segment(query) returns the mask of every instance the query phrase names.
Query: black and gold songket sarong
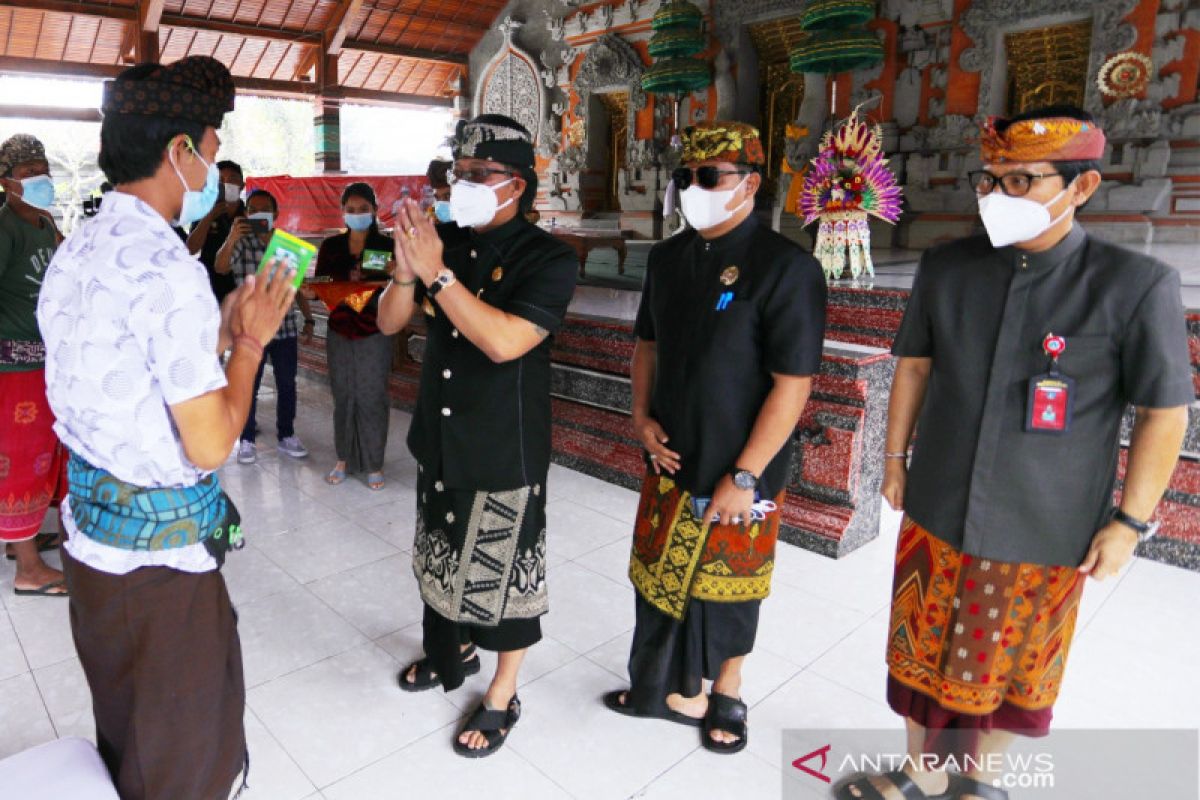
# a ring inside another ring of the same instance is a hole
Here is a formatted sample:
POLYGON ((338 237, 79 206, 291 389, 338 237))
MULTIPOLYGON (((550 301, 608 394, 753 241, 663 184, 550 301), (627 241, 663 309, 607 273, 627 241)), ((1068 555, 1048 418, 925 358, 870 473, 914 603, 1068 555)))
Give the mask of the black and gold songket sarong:
POLYGON ((669 476, 649 474, 644 480, 633 541, 629 574, 636 591, 645 601, 664 614, 676 620, 683 619, 690 598, 715 602, 740 602, 764 599, 769 595, 781 514, 779 509, 746 527, 739 524, 707 525, 693 513, 692 494, 680 488, 669 476))

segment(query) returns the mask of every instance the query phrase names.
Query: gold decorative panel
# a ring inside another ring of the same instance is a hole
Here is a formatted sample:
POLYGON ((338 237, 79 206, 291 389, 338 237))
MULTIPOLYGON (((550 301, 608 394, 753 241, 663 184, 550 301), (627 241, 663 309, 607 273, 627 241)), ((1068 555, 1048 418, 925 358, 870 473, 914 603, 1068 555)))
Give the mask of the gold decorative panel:
POLYGON ((609 209, 615 210, 620 208, 619 195, 619 174, 626 168, 627 158, 629 96, 628 92, 606 92, 598 95, 609 115, 609 163, 606 176, 609 209))
POLYGON ((791 72, 788 65, 789 53, 805 35, 800 26, 800 17, 770 21, 749 26, 749 32, 758 54, 760 97, 759 102, 760 124, 767 160, 766 171, 767 187, 770 191, 778 177, 784 155, 786 125, 796 119, 804 93, 803 76, 791 72))
POLYGON ((1033 108, 1058 104, 1068 104, 1082 107, 1086 90, 1093 23, 1090 19, 1078 22, 1010 33, 1005 36, 1006 53, 1008 68, 1008 113, 1015 114, 1033 108))

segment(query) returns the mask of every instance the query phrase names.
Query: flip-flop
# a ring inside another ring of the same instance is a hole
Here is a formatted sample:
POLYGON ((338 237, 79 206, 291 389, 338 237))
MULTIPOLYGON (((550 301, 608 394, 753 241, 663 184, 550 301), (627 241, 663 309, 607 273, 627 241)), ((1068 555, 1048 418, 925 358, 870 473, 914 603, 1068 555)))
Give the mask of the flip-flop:
POLYGON ((659 719, 672 722, 690 727, 700 728, 703 723, 703 718, 692 717, 668 708, 662 713, 641 713, 628 704, 628 691, 619 690, 607 693, 603 697, 603 701, 606 707, 620 714, 636 718, 659 719), (622 694, 626 695, 624 703, 621 699, 622 694))
POLYGON ((374 491, 379 491, 385 488, 385 480, 382 472, 373 472, 368 474, 367 481, 368 488, 374 491))
POLYGON ((36 589, 26 589, 14 588, 15 595, 22 596, 68 597, 68 591, 57 592, 52 590, 60 588, 65 588, 65 580, 61 579, 44 585, 36 589))
POLYGON ((329 471, 325 477, 325 482, 330 485, 340 485, 346 478, 346 471, 343 469, 334 469, 329 471))

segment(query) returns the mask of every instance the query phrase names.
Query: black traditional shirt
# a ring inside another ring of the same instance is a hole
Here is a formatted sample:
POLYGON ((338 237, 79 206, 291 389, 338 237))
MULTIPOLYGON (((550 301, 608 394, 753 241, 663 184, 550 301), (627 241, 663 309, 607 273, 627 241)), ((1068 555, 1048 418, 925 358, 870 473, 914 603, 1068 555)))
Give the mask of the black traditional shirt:
MULTIPOLYGON (((711 495, 721 477, 735 467, 773 383, 772 373, 800 376, 815 375, 821 363, 825 317, 826 285, 819 263, 792 241, 761 225, 753 215, 727 235, 707 241, 690 228, 652 248, 635 329, 638 339, 656 342, 656 370, 650 412, 670 437, 666 446, 680 454, 681 467, 674 478, 683 488, 699 496, 711 495)), ((773 497, 786 486, 791 447, 785 445, 764 470, 758 488, 763 497, 773 497)))
POLYGON ((897 356, 932 358, 932 367, 908 476, 904 509, 916 522, 941 539, 971 555, 1005 561, 1072 567, 1081 563, 1095 533, 1108 519, 1119 452, 1119 428, 1126 405, 1174 408, 1193 400, 1179 273, 1152 258, 1091 238, 1077 225, 1065 239, 1047 252, 1027 253, 1012 247, 996 249, 981 235, 933 248, 924 254, 893 352, 897 356), (1049 370, 1042 343, 1049 333, 1065 337, 1066 347, 1059 360, 1059 371, 1076 382, 1073 415, 1069 430, 1059 435, 1025 432, 1029 379, 1049 370))
MULTIPOLYGON (((544 482, 549 468, 551 449, 550 336, 519 359, 496 364, 452 325, 434 299, 428 299, 418 290, 416 301, 425 308, 427 332, 419 394, 408 439, 409 449, 425 470, 440 476, 447 488, 481 491, 508 490, 544 482)), ((465 288, 489 304, 554 334, 561 324, 575 289, 577 258, 567 246, 520 217, 484 233, 462 233, 438 226, 445 243, 444 262, 465 288)))

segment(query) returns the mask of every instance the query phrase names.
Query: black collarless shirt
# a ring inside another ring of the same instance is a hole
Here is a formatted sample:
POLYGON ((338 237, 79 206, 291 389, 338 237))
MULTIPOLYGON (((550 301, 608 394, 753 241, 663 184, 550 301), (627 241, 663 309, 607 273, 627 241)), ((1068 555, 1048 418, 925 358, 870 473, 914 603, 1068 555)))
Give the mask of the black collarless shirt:
MULTIPOLYGON (((656 368, 650 412, 669 436, 668 447, 680 454, 680 468, 673 479, 698 497, 711 495, 721 477, 735 467, 773 382, 772 373, 799 376, 815 375, 821 363, 825 318, 826 284, 819 263, 792 241, 764 226, 753 215, 723 237, 708 241, 689 229, 652 248, 635 329, 638 338, 656 343, 656 368)), ((786 486, 791 447, 784 446, 763 472, 758 489, 764 497, 773 497, 786 486)))
MULTIPOLYGON (((545 482, 551 455, 550 336, 519 359, 496 364, 454 327, 435 301, 417 291, 417 302, 425 308, 427 333, 418 398, 408 438, 409 449, 424 469, 439 477, 448 488, 481 491, 502 491, 545 482)), ((450 225, 437 226, 445 246, 443 261, 463 286, 485 302, 553 334, 560 327, 575 288, 577 260, 573 250, 519 216, 496 229, 480 234, 450 225)))
POLYGON ((907 482, 904 510, 918 523, 938 537, 968 554, 1005 561, 1064 566, 1081 564, 1095 532, 1108 520, 1119 452, 1119 428, 1126 405, 1169 407, 1186 405, 1193 400, 1179 273, 1151 258, 1090 237, 1077 225, 1060 244, 1042 253, 1025 253, 1013 247, 994 249, 983 235, 932 248, 923 255, 905 315, 892 349, 895 355, 933 359, 907 482), (1059 360, 1060 371, 1075 381, 1074 412, 1069 431, 1058 436, 1024 431, 1029 379, 1049 369, 1041 343, 1049 333, 1065 337, 1066 348, 1059 360))

